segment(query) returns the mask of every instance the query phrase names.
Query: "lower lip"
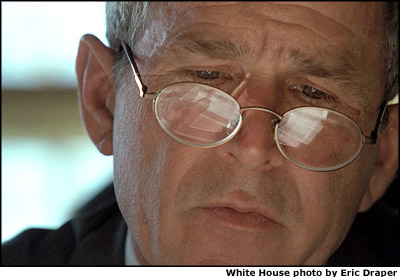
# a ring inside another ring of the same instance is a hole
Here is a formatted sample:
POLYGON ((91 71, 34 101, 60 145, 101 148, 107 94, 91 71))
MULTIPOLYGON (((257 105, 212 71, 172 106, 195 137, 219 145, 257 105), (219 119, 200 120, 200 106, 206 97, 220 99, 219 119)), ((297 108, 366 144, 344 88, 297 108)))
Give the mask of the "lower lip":
POLYGON ((219 221, 232 226, 237 227, 244 229, 260 229, 270 228, 275 222, 258 213, 254 212, 239 212, 231 208, 225 207, 214 207, 210 208, 204 208, 203 210, 215 218, 219 221))

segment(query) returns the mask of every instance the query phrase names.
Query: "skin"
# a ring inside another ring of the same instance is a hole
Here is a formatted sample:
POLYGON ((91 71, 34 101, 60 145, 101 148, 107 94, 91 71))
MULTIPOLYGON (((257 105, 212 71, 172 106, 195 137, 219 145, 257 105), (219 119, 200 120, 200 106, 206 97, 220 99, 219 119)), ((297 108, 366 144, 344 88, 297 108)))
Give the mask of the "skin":
MULTIPOLYGON (((252 111, 247 114, 241 130, 234 139, 216 148, 201 149, 184 146, 167 137, 159 127, 152 111, 152 101, 140 98, 128 67, 121 76, 123 85, 114 90, 112 64, 117 52, 106 47, 93 36, 85 35, 81 41, 76 65, 80 95, 80 105, 83 121, 90 137, 102 153, 114 156, 114 170, 116 195, 122 213, 132 233, 133 246, 142 264, 192 264, 322 265, 342 243, 357 213, 368 209, 383 194, 398 166, 398 105, 390 107, 390 123, 376 145, 366 145, 357 159, 345 168, 330 172, 312 172, 294 165, 282 156, 274 143, 271 131, 265 122, 270 115, 252 111)), ((280 113, 285 112, 291 104, 282 104, 280 90, 285 92, 289 86, 310 83, 319 89, 330 92, 338 100, 334 107, 356 120, 365 134, 369 134, 374 127, 384 86, 380 21, 381 5, 374 3, 217 3, 192 3, 158 4, 151 16, 149 26, 138 41, 133 50, 141 75, 160 75, 187 68, 191 69, 225 71, 235 76, 252 71, 252 76, 238 100, 241 106, 263 106, 280 113), (312 56, 321 49, 329 49, 318 57, 333 64, 336 57, 346 57, 354 68, 351 81, 339 83, 299 73, 285 56, 292 45, 312 56), (210 58, 198 55, 175 57, 183 37, 195 35, 203 40, 223 39, 237 44, 246 43, 251 51, 245 58, 228 59, 210 58)), ((166 84, 160 79, 145 76, 144 81, 152 89, 166 84)))

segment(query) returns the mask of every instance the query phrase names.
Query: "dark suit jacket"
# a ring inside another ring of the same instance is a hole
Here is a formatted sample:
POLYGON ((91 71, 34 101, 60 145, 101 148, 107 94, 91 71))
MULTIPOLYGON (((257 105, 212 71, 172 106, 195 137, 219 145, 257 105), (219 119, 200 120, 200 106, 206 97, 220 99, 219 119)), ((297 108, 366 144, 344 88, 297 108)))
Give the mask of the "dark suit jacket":
MULTIPOLYGON (((124 249, 127 227, 119 210, 115 197, 113 187, 109 186, 95 198, 80 210, 76 218, 66 223, 59 230, 30 229, 2 245, 2 252, 1 259, 2 265, 124 265, 124 249)), ((382 201, 378 201, 368 212, 358 215, 345 241, 329 260, 328 266, 399 266, 399 218, 398 209, 391 208, 382 201)))

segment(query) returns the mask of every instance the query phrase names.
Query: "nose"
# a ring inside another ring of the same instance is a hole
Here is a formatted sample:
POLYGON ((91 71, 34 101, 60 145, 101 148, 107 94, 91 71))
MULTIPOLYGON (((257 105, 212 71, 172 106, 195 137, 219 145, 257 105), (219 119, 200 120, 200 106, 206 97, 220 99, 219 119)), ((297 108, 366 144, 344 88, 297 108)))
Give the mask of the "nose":
POLYGON ((276 146, 274 138, 274 128, 278 118, 278 116, 266 110, 259 109, 244 109, 242 114, 243 118, 243 122, 240 130, 236 136, 232 140, 218 148, 217 152, 225 158, 235 159, 237 161, 246 169, 270 169, 279 166, 284 162, 284 158, 276 146))
POLYGON ((216 148, 216 150, 222 158, 229 159, 230 161, 239 162, 245 169, 251 169, 270 170, 283 164, 285 160, 275 143, 274 136, 274 128, 281 116, 268 108, 277 107, 282 101, 277 96, 278 84, 272 76, 262 76, 258 77, 254 74, 248 73, 244 80, 232 94, 233 97, 237 99, 241 106, 243 120, 241 128, 234 138, 228 142, 216 148), (266 107, 264 108, 254 108, 256 107, 266 107))

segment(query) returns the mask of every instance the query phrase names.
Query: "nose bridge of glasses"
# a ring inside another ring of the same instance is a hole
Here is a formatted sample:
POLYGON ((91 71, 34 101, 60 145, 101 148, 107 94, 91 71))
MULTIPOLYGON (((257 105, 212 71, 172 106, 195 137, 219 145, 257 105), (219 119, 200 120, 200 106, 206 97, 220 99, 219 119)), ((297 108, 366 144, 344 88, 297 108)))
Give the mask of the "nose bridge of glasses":
POLYGON ((247 130, 246 133, 253 129, 251 137, 255 134, 262 140, 266 139, 264 135, 266 135, 269 137, 274 136, 275 128, 277 124, 281 121, 283 117, 274 111, 263 107, 252 106, 250 107, 245 107, 240 109, 240 113, 241 113, 243 120, 241 128, 243 134, 243 130, 247 130))
POLYGON ((278 121, 282 120, 283 116, 274 111, 271 110, 263 107, 252 106, 250 107, 246 107, 240 108, 240 111, 243 116, 243 114, 244 112, 249 111, 259 111, 268 113, 274 115, 276 118, 277 116, 278 121))

